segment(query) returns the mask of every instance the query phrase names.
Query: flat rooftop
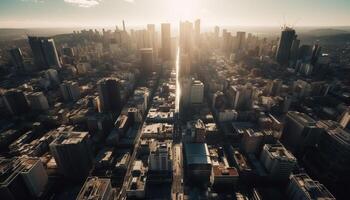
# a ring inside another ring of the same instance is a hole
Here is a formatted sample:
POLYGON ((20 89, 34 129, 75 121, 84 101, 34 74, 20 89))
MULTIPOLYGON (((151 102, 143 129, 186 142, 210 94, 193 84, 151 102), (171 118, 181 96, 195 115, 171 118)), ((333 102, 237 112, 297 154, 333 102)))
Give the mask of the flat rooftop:
POLYGON ((208 148, 206 143, 188 143, 184 145, 185 149, 185 154, 186 160, 188 165, 195 164, 211 164, 211 161, 208 148))

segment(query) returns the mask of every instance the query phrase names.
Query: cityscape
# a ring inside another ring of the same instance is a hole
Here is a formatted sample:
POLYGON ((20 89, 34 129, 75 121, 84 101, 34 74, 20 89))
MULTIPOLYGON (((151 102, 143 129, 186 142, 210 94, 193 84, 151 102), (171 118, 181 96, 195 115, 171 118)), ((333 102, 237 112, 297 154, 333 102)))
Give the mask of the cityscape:
MULTIPOLYGON (((17 19, 6 21, 14 4, 20 6, 44 6, 49 2, 44 0, 16 0, 12 1, 4 0, 0 5, 6 12, 0 18, 0 200, 132 200, 136 199, 161 200, 321 200, 349 200, 350 180, 350 24, 323 24, 322 19, 314 25, 291 23, 286 19, 276 26, 254 26, 246 19, 240 24, 229 25, 229 18, 222 24, 214 20, 214 16, 223 16, 207 10, 200 15, 200 1, 167 1, 172 12, 164 19, 157 15, 165 15, 162 11, 149 15, 149 19, 160 18, 148 21, 146 13, 130 13, 123 6, 138 4, 139 0, 122 1, 122 6, 114 10, 124 15, 118 19, 111 18, 112 24, 83 24, 78 15, 64 23, 82 23, 82 26, 72 26, 47 18, 40 28, 40 19, 26 11, 29 20, 17 19), (135 16, 139 17, 139 22, 135 24, 135 16)), ((107 0, 63 0, 75 9, 89 10, 90 14, 107 0)), ((247 15, 251 15, 260 23, 259 17, 246 10, 247 15)), ((70 10, 56 8, 69 15, 70 10)), ((226 1, 228 7, 235 1, 226 1)), ((328 23, 326 12, 323 22, 328 23)))

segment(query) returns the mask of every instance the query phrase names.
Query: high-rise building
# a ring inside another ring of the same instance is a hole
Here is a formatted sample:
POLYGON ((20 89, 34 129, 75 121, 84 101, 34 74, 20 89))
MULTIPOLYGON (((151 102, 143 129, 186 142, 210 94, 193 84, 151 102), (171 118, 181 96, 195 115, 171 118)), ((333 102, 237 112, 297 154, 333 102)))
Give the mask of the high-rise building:
POLYGON ((204 143, 206 138, 206 129, 205 125, 202 120, 198 119, 200 120, 197 120, 197 121, 194 126, 195 126, 195 129, 194 142, 200 143, 204 143))
POLYGON ((267 171, 271 180, 282 181, 287 180, 297 163, 297 159, 288 151, 286 150, 282 144, 265 144, 262 151, 260 156, 260 160, 263 165, 267 171))
POLYGON ((7 90, 3 95, 2 97, 8 110, 12 115, 16 115, 23 114, 28 112, 30 108, 27 100, 23 92, 19 90, 15 89, 10 89, 12 90, 7 90))
POLYGON ((171 59, 171 31, 170 24, 168 23, 164 23, 162 24, 161 25, 161 52, 162 50, 161 55, 163 60, 166 61, 171 59))
POLYGON ((200 29, 201 31, 200 24, 200 19, 196 19, 198 20, 195 20, 194 29, 194 39, 195 43, 197 46, 197 48, 200 44, 200 29))
POLYGON ((150 73, 155 71, 154 59, 153 50, 152 48, 142 48, 140 49, 141 59, 141 64, 140 62, 142 69, 140 70, 146 73, 150 73))
POLYGON ((246 33, 244 32, 237 32, 236 39, 236 51, 238 51, 238 52, 243 50, 245 49, 246 41, 246 33))
POLYGON ((321 134, 319 143, 316 147, 316 150, 314 154, 310 154, 311 158, 307 157, 307 161, 315 160, 317 161, 313 163, 320 173, 317 175, 329 183, 347 183, 350 177, 350 168, 348 167, 350 164, 350 131, 346 129, 336 122, 329 120, 322 120, 317 123, 317 126, 323 129, 321 134))
POLYGON ((90 144, 88 132, 79 132, 67 131, 63 132, 49 145, 51 153, 56 161, 59 171, 67 178, 72 180, 81 181, 85 179, 89 173, 92 166, 91 144, 90 144))
POLYGON ((197 80, 193 80, 195 81, 192 81, 190 97, 190 100, 191 104, 202 104, 204 99, 204 85, 201 81, 197 80))
POLYGON ((276 55, 276 59, 279 64, 286 66, 289 64, 291 49, 293 42, 296 38, 296 35, 295 30, 289 27, 284 27, 284 28, 282 31, 281 36, 278 47, 276 55))
POLYGON ((291 175, 289 184, 287 189, 287 193, 288 199, 293 200, 312 200, 321 199, 332 200, 336 200, 336 198, 330 193, 326 187, 317 181, 312 180, 307 174, 297 174, 295 175, 291 175))
POLYGON ((80 89, 78 83, 73 81, 64 81, 60 86, 61 93, 65 101, 77 101, 80 97, 80 89))
POLYGON ((182 53, 189 54, 191 58, 192 53, 193 43, 193 25, 191 22, 187 21, 183 22, 180 22, 179 43, 180 48, 182 53))
POLYGON ((155 28, 155 24, 147 24, 147 30, 149 34, 150 38, 151 47, 153 50, 153 57, 154 59, 152 60, 156 61, 158 57, 158 50, 157 33, 155 28))
POLYGON ((77 200, 113 200, 114 191, 112 188, 111 184, 111 180, 106 178, 90 177, 85 181, 85 182, 78 195, 76 199, 77 200))
POLYGON ((171 146, 169 143, 163 142, 162 143, 158 143, 155 149, 156 150, 154 150, 150 152, 149 161, 149 170, 152 171, 171 171, 172 169, 172 161, 170 158, 171 146))
POLYGON ((24 61, 21 49, 19 48, 14 48, 9 51, 10 53, 12 62, 16 69, 17 70, 23 70, 24 68, 24 61))
POLYGON ((287 113, 284 127, 283 132, 281 137, 281 141, 286 147, 288 149, 292 152, 297 155, 303 152, 304 148, 308 146, 314 146, 317 142, 318 139, 321 132, 320 128, 316 126, 316 121, 310 117, 303 113, 295 112, 296 111, 291 111, 287 113))
POLYGON ((61 66, 57 52, 54 41, 52 38, 37 37, 28 37, 29 44, 32 50, 34 58, 35 63, 39 69, 45 69, 51 67, 61 68, 61 66))
POLYGON ((26 96, 29 102, 30 107, 34 110, 47 110, 49 109, 49 105, 46 96, 41 92, 30 92, 32 93, 28 93, 26 96))
POLYGON ((248 84, 248 85, 243 86, 241 85, 233 86, 229 87, 228 92, 229 96, 231 99, 231 106, 236 110, 247 110, 251 109, 253 100, 254 87, 248 84))
POLYGON ((114 78, 107 78, 100 80, 98 83, 99 101, 100 105, 99 110, 102 112, 120 112, 122 106, 121 103, 121 98, 120 91, 119 80, 114 78))
POLYGON ((1 199, 17 200, 28 199, 36 199, 40 197, 43 193, 46 187, 48 181, 48 177, 42 163, 39 158, 23 157, 18 158, 12 158, 10 159, 0 158, 0 178, 0 195, 1 199))
POLYGON ((290 63, 293 65, 291 66, 295 65, 298 59, 298 54, 299 50, 300 40, 296 38, 293 41, 291 48, 290 57, 290 63))

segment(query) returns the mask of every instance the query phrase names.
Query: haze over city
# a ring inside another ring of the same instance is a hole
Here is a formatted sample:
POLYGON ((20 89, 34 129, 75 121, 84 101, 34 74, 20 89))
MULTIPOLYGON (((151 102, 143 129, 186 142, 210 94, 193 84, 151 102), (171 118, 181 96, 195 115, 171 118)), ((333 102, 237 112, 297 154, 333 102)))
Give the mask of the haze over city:
POLYGON ((203 20, 205 25, 253 26, 280 26, 284 23, 290 24, 296 26, 346 26, 350 25, 350 18, 349 14, 350 6, 350 2, 346 0, 289 0, 285 1, 273 0, 195 0, 188 1, 186 0, 2 0, 0 10, 0 27, 5 28, 23 28, 70 27, 93 26, 114 26, 116 22, 124 19, 128 21, 129 25, 140 25, 151 22, 156 23, 167 22, 176 23, 180 20, 192 20, 199 18, 203 20))

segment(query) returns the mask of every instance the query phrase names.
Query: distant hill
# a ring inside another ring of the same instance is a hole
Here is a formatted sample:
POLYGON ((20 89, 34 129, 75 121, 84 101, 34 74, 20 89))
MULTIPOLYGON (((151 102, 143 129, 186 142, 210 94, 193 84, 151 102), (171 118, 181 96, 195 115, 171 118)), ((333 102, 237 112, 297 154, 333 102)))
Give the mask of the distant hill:
POLYGON ((317 29, 311 30, 307 32, 303 33, 306 34, 318 37, 319 36, 330 36, 335 35, 346 34, 350 33, 349 31, 339 29, 326 28, 322 29, 317 29))

